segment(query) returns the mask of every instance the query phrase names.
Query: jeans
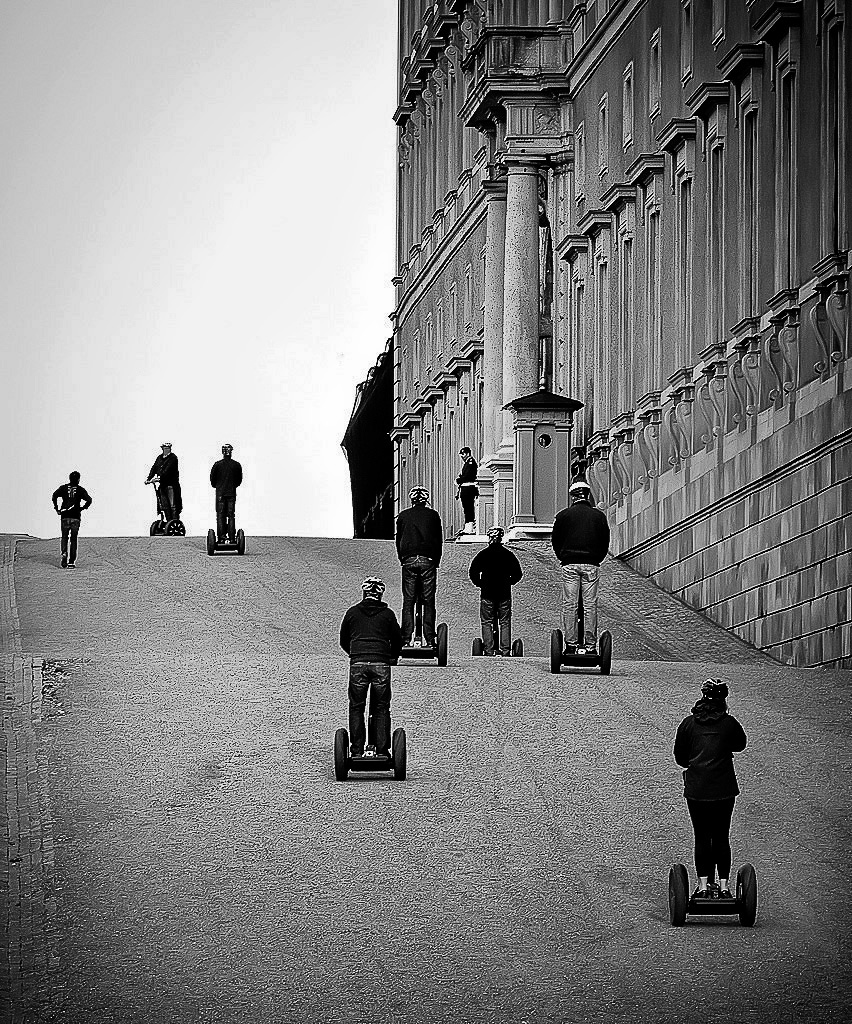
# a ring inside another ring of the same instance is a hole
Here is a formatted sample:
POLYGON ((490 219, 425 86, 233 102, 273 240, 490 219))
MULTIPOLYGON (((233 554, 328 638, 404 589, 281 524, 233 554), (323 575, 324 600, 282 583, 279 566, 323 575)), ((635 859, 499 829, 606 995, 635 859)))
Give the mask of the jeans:
POLYGON ((227 537, 231 542, 235 542, 235 496, 222 496, 216 495, 217 536, 219 543, 223 542, 227 537))
POLYGON ((177 514, 175 504, 175 490, 173 485, 160 485, 158 493, 158 501, 167 521, 170 521, 177 518, 177 514))
POLYGON ((435 598, 437 575, 437 569, 432 559, 425 556, 411 556, 402 561, 402 580, 403 604, 401 628, 404 644, 410 644, 414 631, 414 608, 419 599, 423 609, 422 635, 427 644, 434 645, 436 639, 435 628, 435 598))
POLYGON ((484 653, 488 655, 493 655, 498 641, 500 653, 504 656, 509 656, 511 652, 510 646, 511 630, 511 597, 504 600, 494 600, 482 597, 480 603, 480 615, 484 653), (498 621, 499 639, 495 636, 494 619, 498 621))
POLYGON ((349 702, 349 727, 352 756, 359 756, 363 753, 366 739, 365 718, 365 708, 368 694, 370 690, 370 706, 376 749, 379 753, 388 753, 390 743, 391 666, 384 663, 365 662, 350 664, 348 692, 349 702))
POLYGON ((81 520, 77 518, 61 516, 61 553, 63 556, 68 555, 71 562, 75 562, 77 553, 77 541, 81 520), (70 538, 70 553, 69 550, 69 536, 70 538))
POLYGON ((586 647, 595 646, 597 639, 597 606, 599 575, 599 566, 590 564, 567 564, 562 566, 562 623, 563 633, 566 643, 573 644, 577 635, 577 614, 580 595, 582 595, 584 618, 584 634, 583 641, 586 647))
POLYGON ((717 870, 719 878, 729 879, 732 858, 729 835, 735 797, 726 799, 711 801, 687 800, 687 806, 692 822, 695 835, 695 852, 694 857, 696 872, 699 877, 713 876, 714 866, 717 870))

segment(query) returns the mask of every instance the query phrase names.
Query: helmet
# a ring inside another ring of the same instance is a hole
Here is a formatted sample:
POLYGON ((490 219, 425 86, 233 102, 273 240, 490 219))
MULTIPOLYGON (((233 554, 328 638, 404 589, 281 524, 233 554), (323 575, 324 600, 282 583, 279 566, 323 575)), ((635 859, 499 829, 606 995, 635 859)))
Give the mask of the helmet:
POLYGON ((460 449, 459 452, 460 455, 469 456, 472 454, 471 448, 466 446, 460 449))
POLYGON ((221 449, 223 454, 230 453, 233 451, 233 446, 230 444, 224 444, 221 449))
POLYGON ((721 679, 713 678, 709 678, 702 684, 702 695, 711 700, 725 700, 728 695, 728 687, 721 679))
POLYGON ((427 489, 421 486, 414 486, 409 493, 409 499, 412 504, 426 504, 429 500, 429 493, 427 489))
POLYGON ((487 536, 490 543, 501 543, 504 535, 504 530, 498 526, 493 526, 487 530, 487 536))
POLYGON ((569 497, 573 500, 591 500, 591 489, 586 480, 581 478, 574 481, 569 487, 569 497))
POLYGON ((161 448, 172 448, 172 443, 170 442, 165 442, 161 444, 161 448))
POLYGON ((382 579, 376 576, 372 576, 367 578, 362 582, 361 587, 364 596, 379 599, 385 590, 385 585, 382 579))

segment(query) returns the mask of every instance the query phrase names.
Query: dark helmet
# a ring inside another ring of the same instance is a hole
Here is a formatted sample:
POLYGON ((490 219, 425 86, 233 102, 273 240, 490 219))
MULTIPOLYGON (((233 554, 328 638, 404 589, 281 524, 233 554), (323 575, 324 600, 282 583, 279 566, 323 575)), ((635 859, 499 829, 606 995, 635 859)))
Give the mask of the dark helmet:
POLYGON ((221 450, 223 455, 230 455, 233 450, 233 446, 230 444, 223 445, 221 450))

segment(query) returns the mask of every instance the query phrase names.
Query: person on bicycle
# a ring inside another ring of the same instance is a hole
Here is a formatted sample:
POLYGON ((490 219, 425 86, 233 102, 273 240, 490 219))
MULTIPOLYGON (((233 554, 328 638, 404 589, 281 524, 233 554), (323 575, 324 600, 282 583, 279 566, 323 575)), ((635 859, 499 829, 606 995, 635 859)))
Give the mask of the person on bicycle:
POLYGON ((552 546, 562 566, 562 628, 566 643, 566 652, 573 649, 573 642, 577 635, 577 621, 579 600, 582 595, 584 619, 584 636, 578 639, 577 654, 595 653, 597 645, 597 611, 599 576, 599 567, 609 550, 610 530, 605 514, 599 509, 593 507, 591 490, 586 480, 580 479, 569 486, 570 506, 557 513, 552 532, 552 546))
POLYGON ((402 570, 403 607, 402 612, 402 633, 405 646, 411 646, 414 632, 414 611, 417 601, 421 601, 423 613, 422 629, 424 642, 428 647, 436 644, 436 621, 435 598, 438 567, 442 556, 443 532, 440 514, 428 506, 429 493, 423 486, 415 486, 409 493, 410 507, 399 512, 396 525, 396 547, 402 570))

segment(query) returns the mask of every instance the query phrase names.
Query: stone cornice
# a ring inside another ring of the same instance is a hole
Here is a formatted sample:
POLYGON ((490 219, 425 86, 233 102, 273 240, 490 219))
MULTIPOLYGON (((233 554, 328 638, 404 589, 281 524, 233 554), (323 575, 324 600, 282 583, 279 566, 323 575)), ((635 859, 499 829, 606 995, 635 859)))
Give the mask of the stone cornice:
POLYGON ((590 237, 593 236, 605 228, 611 228, 612 224, 612 214, 608 211, 600 209, 589 210, 577 223, 577 227, 581 233, 590 237))
POLYGON ((697 133, 695 119, 674 118, 665 126, 657 136, 657 141, 663 151, 673 154, 687 141, 695 138, 697 133))
POLYGON ((739 43, 726 53, 718 65, 720 73, 730 81, 736 83, 742 80, 751 68, 762 65, 765 59, 765 47, 759 43, 739 43))
POLYGON ((601 197, 600 202, 603 209, 613 213, 618 211, 622 207, 629 203, 635 203, 636 199, 636 192, 635 185, 622 183, 618 183, 611 186, 601 197))
POLYGON ((687 100, 686 104, 693 116, 705 121, 710 116, 717 106, 727 104, 730 99, 730 82, 704 82, 699 87, 687 100))
POLYGON ((632 185, 641 185, 649 178, 656 174, 662 174, 665 169, 665 157, 659 153, 644 153, 639 155, 627 169, 625 173, 626 180, 632 185))
POLYGON ((792 26, 800 25, 802 18, 802 5, 801 0, 772 0, 761 12, 757 4, 751 13, 752 25, 753 30, 757 36, 767 42, 772 43, 792 26))
POLYGON ((560 260, 566 260, 570 262, 579 252, 588 252, 589 246, 589 237, 584 234, 572 234, 564 237, 555 248, 555 252, 560 260))

